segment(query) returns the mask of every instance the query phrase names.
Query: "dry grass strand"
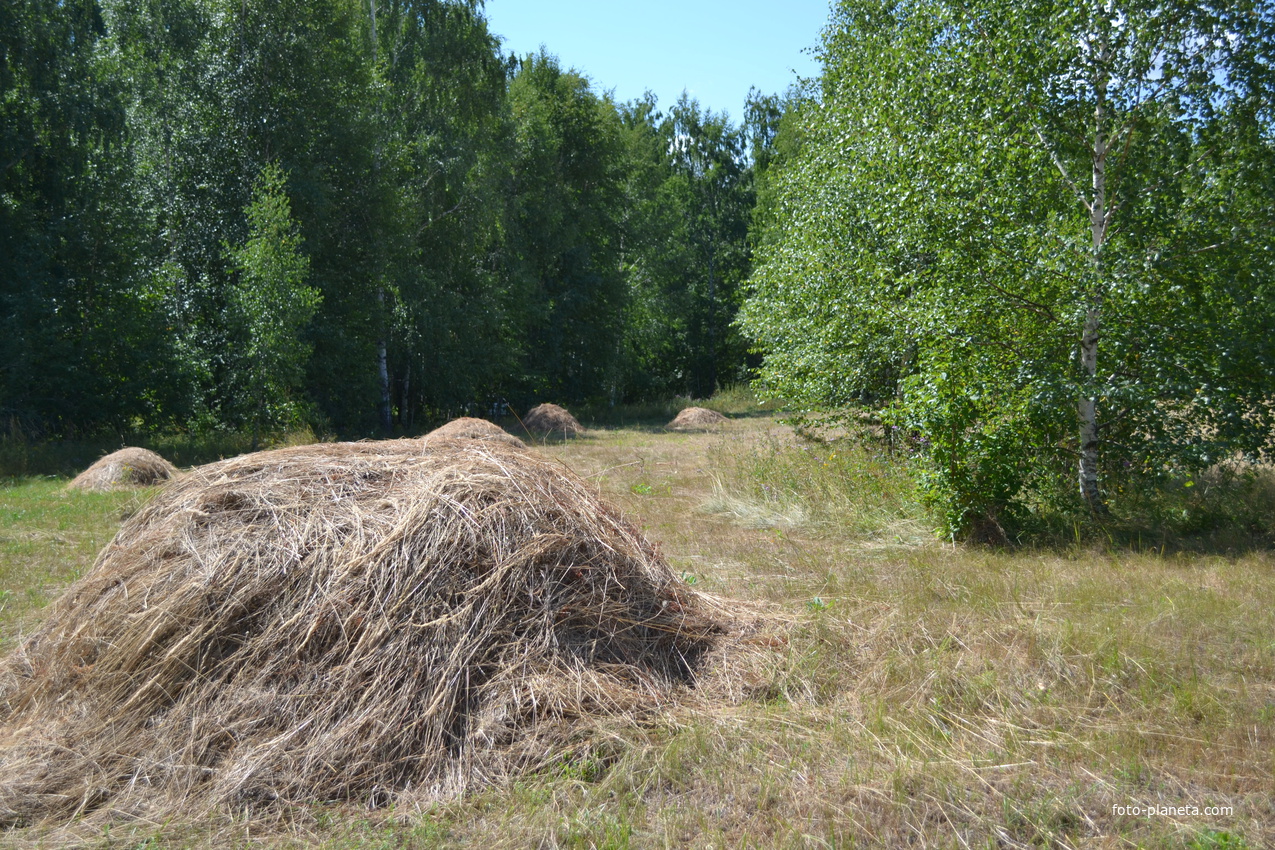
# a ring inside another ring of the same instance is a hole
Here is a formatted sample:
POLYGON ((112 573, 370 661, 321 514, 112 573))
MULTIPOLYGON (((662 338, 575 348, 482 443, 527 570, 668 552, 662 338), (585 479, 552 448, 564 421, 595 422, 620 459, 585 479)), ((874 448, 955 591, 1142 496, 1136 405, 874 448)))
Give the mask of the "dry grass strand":
POLYGON ((665 427, 671 430, 712 430, 728 422, 728 418, 719 412, 700 407, 688 407, 679 412, 675 418, 665 427))
POLYGON ((425 438, 427 442, 434 439, 469 439, 500 442, 514 447, 527 448, 524 442, 488 420, 470 417, 460 417, 449 422, 430 432, 425 438))

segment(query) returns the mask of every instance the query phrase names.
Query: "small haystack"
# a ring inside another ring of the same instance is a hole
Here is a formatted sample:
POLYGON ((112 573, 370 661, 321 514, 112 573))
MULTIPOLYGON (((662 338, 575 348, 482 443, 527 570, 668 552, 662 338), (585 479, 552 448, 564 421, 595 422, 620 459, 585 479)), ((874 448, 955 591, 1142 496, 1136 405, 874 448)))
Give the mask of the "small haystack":
POLYGON ((522 424, 529 432, 549 436, 560 434, 564 437, 573 437, 584 433, 585 429, 574 417, 571 413, 562 407, 551 403, 543 403, 530 410, 522 420, 522 424))
POLYGON ((157 820, 214 810, 258 814, 315 801, 349 801, 372 806, 436 799, 557 761, 588 742, 590 725, 602 716, 648 717, 690 694, 700 661, 723 632, 723 609, 678 580, 656 550, 584 481, 556 462, 496 441, 401 441, 323 444, 256 453, 194 469, 125 523, 91 570, 55 603, 42 626, 0 665, 0 826, 88 816, 90 823, 127 815, 157 820))
POLYGON ((179 471, 175 466, 156 453, 142 448, 126 447, 103 457, 79 474, 68 484, 70 488, 92 491, 105 491, 160 484, 176 476, 179 471))
POLYGON ((426 434, 426 442, 436 439, 469 439, 487 441, 494 441, 521 448, 526 448, 526 444, 518 438, 506 432, 499 426, 487 420, 470 417, 461 417, 451 421, 426 434))
POLYGON ((703 407, 689 407, 682 410, 665 428, 672 430, 687 431, 694 430, 712 430, 729 421, 727 417, 718 412, 703 407))

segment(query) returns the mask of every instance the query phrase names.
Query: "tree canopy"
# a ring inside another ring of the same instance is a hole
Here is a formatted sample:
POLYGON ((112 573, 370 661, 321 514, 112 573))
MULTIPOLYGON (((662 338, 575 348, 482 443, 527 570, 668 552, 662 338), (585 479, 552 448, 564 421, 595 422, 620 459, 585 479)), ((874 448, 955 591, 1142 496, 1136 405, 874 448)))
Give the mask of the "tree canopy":
POLYGON ((1188 472, 1238 454, 1254 458, 1270 444, 1274 319, 1271 228, 1275 213, 1271 10, 1261 4, 1010 2, 848 0, 838 3, 822 47, 823 74, 793 111, 798 125, 771 173, 761 256, 741 322, 767 356, 761 379, 772 391, 820 407, 865 403, 879 409, 888 432, 920 455, 923 490, 941 511, 948 534, 1001 533, 1024 522, 1043 502, 1079 497, 1091 512, 1106 512, 1115 482, 1188 472))
POLYGON ((629 400, 671 392, 706 394, 741 375, 744 349, 731 329, 735 290, 749 268, 746 232, 740 224, 751 164, 735 141, 737 128, 688 99, 674 110, 709 128, 700 149, 716 158, 713 168, 690 168, 675 156, 675 136, 690 131, 659 113, 655 103, 619 104, 551 55, 506 56, 474 0, 329 0, 273 3, 220 0, 16 0, 0 12, 0 419, 26 436, 61 437, 106 432, 277 427, 290 417, 245 398, 274 381, 316 427, 352 435, 410 429, 501 397, 526 408, 541 400, 629 400), (730 213, 706 215, 706 200, 729 171, 730 213), (263 224, 266 206, 287 217, 290 227, 263 224))
POLYGON ((305 284, 309 271, 309 259, 301 252, 302 242, 284 190, 284 174, 272 163, 263 169, 246 212, 250 229, 246 244, 228 249, 228 254, 236 278, 228 291, 228 322, 239 355, 233 365, 238 375, 238 397, 254 436, 254 448, 262 427, 291 425, 301 417, 302 409, 296 398, 312 346, 300 336, 303 328, 311 320, 321 300, 317 291, 305 284))

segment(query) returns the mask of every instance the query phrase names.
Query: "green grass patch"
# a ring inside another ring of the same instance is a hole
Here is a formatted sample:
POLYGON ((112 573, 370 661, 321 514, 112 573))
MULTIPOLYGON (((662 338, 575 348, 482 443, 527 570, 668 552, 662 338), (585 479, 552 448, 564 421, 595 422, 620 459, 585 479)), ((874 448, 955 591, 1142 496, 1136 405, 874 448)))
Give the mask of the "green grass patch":
POLYGON ((123 518, 140 508, 152 491, 97 493, 67 490, 63 479, 40 478, 0 483, 0 651, 9 649, 17 632, 32 622, 34 615, 91 565, 98 552, 114 535, 123 518))
POLYGON ((931 537, 929 518, 915 497, 906 458, 851 439, 824 442, 772 435, 760 441, 743 444, 731 442, 719 444, 713 454, 713 466, 718 471, 715 492, 705 507, 711 512, 731 516, 748 527, 791 527, 805 525, 835 527, 840 533, 900 544, 931 537))

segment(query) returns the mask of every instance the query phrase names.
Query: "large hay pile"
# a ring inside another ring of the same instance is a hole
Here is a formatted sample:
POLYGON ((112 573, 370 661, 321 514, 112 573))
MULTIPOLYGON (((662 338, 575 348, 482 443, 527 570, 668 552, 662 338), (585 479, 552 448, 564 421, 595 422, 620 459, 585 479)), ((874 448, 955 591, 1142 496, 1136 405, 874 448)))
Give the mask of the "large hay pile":
POLYGON ((570 412, 557 404, 543 403, 530 410, 521 421, 525 428, 531 433, 551 436, 559 433, 564 437, 573 437, 584 433, 585 429, 570 412))
POLYGON ((499 442, 521 448, 526 448, 526 444, 518 438, 506 432, 499 426, 487 420, 469 417, 460 417, 443 425, 426 435, 427 442, 439 439, 469 439, 499 442))
POLYGON ((103 491, 160 484, 176 476, 179 470, 158 454, 142 448, 126 447, 103 457, 75 477, 69 484, 70 488, 94 491, 103 491))
POLYGON ((379 443, 323 444, 258 453, 193 469, 127 522, 90 571, 57 601, 41 627, 0 665, 0 824, 17 825, 75 816, 163 818, 207 811, 268 811, 315 801, 351 801, 374 806, 442 797, 560 759, 600 715, 648 716, 690 693, 699 661, 721 633, 718 608, 677 579, 652 545, 566 467, 525 450, 490 442, 401 440, 379 443))
POLYGON ((729 421, 723 414, 706 408, 698 407, 689 407, 682 410, 666 427, 670 430, 711 430, 729 421))

